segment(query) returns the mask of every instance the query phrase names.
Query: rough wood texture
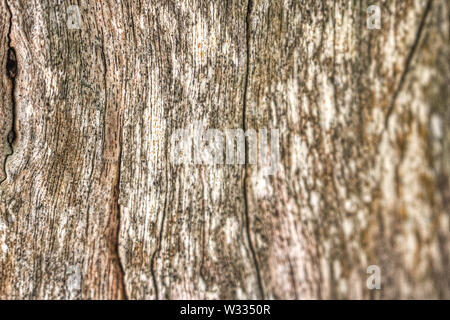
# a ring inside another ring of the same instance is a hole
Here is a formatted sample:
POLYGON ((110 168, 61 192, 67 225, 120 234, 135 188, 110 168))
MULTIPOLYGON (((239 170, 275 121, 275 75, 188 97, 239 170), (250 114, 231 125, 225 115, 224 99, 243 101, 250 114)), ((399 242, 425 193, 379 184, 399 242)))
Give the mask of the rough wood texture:
POLYGON ((0 138, 0 283, 0 299, 175 299, 234 298, 242 299, 413 298, 450 298, 450 61, 450 6, 447 0, 346 1, 248 0, 138 0, 80 2, 82 29, 74 31, 67 26, 68 1, 0 0, 0 138), (260 165, 177 165, 170 160, 175 129, 198 126, 200 120, 206 129, 280 129, 280 154, 276 175, 264 175, 260 165), (382 8, 382 29, 368 30, 366 8, 374 2, 382 8), (381 266, 382 290, 369 290, 366 286, 368 265, 381 266))

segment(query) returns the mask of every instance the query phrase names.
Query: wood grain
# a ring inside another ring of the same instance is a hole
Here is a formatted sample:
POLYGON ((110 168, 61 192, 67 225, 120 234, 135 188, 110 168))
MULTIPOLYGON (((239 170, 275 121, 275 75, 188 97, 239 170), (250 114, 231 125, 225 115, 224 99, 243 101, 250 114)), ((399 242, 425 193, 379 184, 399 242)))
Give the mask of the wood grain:
POLYGON ((444 0, 353 1, 183 0, 62 1, 0 0, 0 164, 0 269, 0 299, 331 299, 450 298, 450 111, 450 60, 450 5, 444 0), (175 145, 172 137, 178 128, 194 131, 197 126, 223 131, 230 129, 280 131, 279 155, 274 176, 265 174, 264 167, 259 164, 177 164, 170 158, 175 145), (367 7, 374 3, 381 6, 382 29, 367 29, 367 7), (367 289, 367 266, 376 265, 382 269, 382 290, 367 289), (79 5, 82 23, 79 30, 67 27, 68 6, 79 5))

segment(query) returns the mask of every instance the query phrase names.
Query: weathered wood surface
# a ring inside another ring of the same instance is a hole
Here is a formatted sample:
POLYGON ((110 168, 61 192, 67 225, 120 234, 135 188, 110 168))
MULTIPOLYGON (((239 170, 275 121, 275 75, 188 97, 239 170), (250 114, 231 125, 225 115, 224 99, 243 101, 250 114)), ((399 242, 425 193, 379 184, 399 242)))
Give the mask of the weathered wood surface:
POLYGON ((0 109, 1 159, 0 183, 0 299, 142 299, 265 298, 269 299, 384 298, 450 298, 450 111, 450 4, 444 0, 400 0, 378 3, 382 9, 382 29, 368 30, 366 9, 373 1, 222 0, 138 1, 92 1, 79 3, 82 21, 81 30, 67 28, 68 1, 0 0, 0 109), (171 136, 177 128, 191 128, 199 120, 205 127, 219 129, 280 129, 280 154, 276 175, 263 175, 259 165, 177 165, 170 161, 171 136), (366 286, 368 265, 381 266, 382 290, 369 290, 366 286), (18 65, 14 65, 10 48, 14 50, 18 65))

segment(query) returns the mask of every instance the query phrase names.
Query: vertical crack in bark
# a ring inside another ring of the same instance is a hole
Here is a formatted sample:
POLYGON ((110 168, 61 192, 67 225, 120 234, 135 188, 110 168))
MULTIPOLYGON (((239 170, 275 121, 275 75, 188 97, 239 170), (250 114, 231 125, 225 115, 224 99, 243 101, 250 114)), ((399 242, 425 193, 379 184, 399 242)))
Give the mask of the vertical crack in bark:
MULTIPOLYGON (((156 257, 159 253, 161 249, 165 222, 166 214, 168 190, 167 185, 168 187, 168 177, 167 168, 166 166, 165 174, 165 181, 166 189, 164 202, 159 235, 159 240, 158 238, 159 243, 157 243, 157 247, 153 253, 151 259, 151 274, 154 287, 155 291, 155 299, 159 301, 159 290, 157 282, 156 274, 154 264, 155 266, 156 257)), ((167 166, 168 162, 168 158, 167 154, 168 146, 168 142, 165 138, 165 162, 167 166)))
MULTIPOLYGON (((155 294, 155 300, 159 300, 159 294, 157 281, 155 271, 154 265, 156 257, 159 251, 159 246, 154 252, 152 255, 151 260, 150 266, 151 270, 152 281, 154 286, 155 294)), ((160 240, 162 236, 162 228, 160 231, 160 240)), ((164 218, 164 214, 163 212, 163 216, 164 218)), ((158 246, 160 245, 158 244, 157 244, 158 246)))
POLYGON ((156 257, 159 253, 161 249, 163 235, 164 227, 165 216, 167 197, 167 191, 166 193, 166 199, 165 199, 163 211, 162 216, 161 226, 159 234, 159 237, 157 247, 152 256, 150 265, 151 267, 151 274, 155 292, 155 300, 159 300, 159 290, 158 286, 157 281, 154 264, 155 264, 156 258, 156 257))
MULTIPOLYGON (((248 144, 246 141, 245 146, 245 158, 243 182, 243 187, 244 207, 246 230, 248 243, 255 266, 257 279, 261 298, 263 299, 265 298, 263 286, 258 262, 256 254, 253 243, 251 238, 250 229, 249 213, 248 208, 247 183, 247 168, 248 148, 248 144)), ((250 61, 250 22, 252 6, 252 0, 248 0, 247 10, 246 17, 246 72, 244 85, 243 102, 243 127, 244 133, 246 130, 246 119, 248 88, 249 77, 250 61)))
POLYGON ((7 142, 10 149, 9 153, 5 155, 5 160, 4 158, 3 165, 4 179, 0 181, 0 184, 7 180, 8 177, 6 167, 7 161, 10 156, 14 154, 14 150, 13 145, 16 139, 16 131, 15 127, 16 117, 15 85, 15 82, 17 74, 17 59, 15 50, 12 46, 11 36, 12 24, 12 12, 7 0, 5 0, 5 5, 9 14, 9 27, 7 36, 8 46, 7 58, 6 67, 6 71, 7 75, 11 82, 11 125, 10 130, 7 136, 7 142))
POLYGON ((117 205, 117 217, 116 240, 114 248, 115 248, 115 253, 118 265, 119 272, 119 278, 121 285, 122 297, 128 301, 129 297, 126 289, 125 278, 125 274, 123 264, 120 257, 120 233, 121 213, 121 209, 119 201, 120 195, 121 168, 122 158, 122 127, 120 123, 120 127, 119 134, 120 134, 119 139, 119 150, 117 179, 117 183, 115 193, 116 197, 115 202, 117 205))
POLYGON ((390 117, 394 110, 395 105, 397 98, 403 87, 406 77, 407 73, 408 73, 411 66, 412 61, 417 50, 419 45, 420 40, 422 36, 426 21, 432 6, 433 0, 428 0, 425 10, 422 16, 420 24, 416 33, 415 39, 407 57, 403 71, 398 85, 393 96, 390 106, 386 115, 385 122, 385 129, 387 129, 389 122, 390 117))
MULTIPOLYGON (((126 288, 125 279, 125 274, 123 264, 120 257, 120 231, 121 213, 121 209, 119 201, 120 197, 121 168, 122 160, 122 138, 123 134, 122 129, 122 124, 119 110, 118 125, 118 144, 119 152, 118 150, 117 176, 116 180, 117 180, 114 191, 114 198, 113 200, 116 206, 116 214, 117 224, 115 232, 112 239, 113 243, 112 245, 113 249, 113 256, 117 262, 119 272, 118 276, 120 284, 120 293, 122 298, 128 300, 129 298, 126 288)), ((107 96, 107 67, 106 58, 104 50, 104 41, 102 43, 101 52, 103 63, 104 72, 103 79, 105 91, 105 112, 107 112, 107 96)), ((102 40, 103 41, 104 37, 103 35, 102 40)))

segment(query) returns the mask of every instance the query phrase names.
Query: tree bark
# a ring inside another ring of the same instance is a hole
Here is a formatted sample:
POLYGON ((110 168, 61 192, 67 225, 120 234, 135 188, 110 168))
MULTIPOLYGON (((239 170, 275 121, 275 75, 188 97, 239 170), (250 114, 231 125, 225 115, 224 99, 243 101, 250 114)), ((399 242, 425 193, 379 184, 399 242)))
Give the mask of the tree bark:
POLYGON ((351 1, 241 0, 118 1, 0 0, 0 142, 0 299, 329 299, 450 298, 450 60, 450 3, 444 0, 351 1), (205 128, 280 131, 279 150, 275 175, 267 175, 259 164, 227 165, 176 164, 171 159, 174 132, 181 128, 192 130, 199 123, 205 128), (368 7, 373 4, 381 6, 382 29, 367 29, 368 7), (381 290, 370 290, 366 284, 369 265, 381 268, 381 290), (68 28, 68 7, 77 3, 81 16, 80 29, 68 28))

